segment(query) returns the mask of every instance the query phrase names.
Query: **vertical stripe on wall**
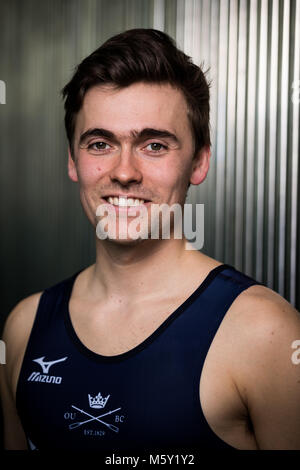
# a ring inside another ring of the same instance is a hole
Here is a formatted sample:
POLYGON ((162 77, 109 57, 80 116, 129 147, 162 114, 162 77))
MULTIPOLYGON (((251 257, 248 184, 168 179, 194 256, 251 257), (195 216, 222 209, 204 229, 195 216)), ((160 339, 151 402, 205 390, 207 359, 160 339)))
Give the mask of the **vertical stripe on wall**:
POLYGON ((296 262, 300 263, 300 251, 299 247, 300 225, 300 201, 299 191, 300 181, 299 166, 300 142, 299 135, 300 121, 299 122, 300 93, 300 4, 299 0, 291 5, 291 14, 295 19, 295 26, 291 36, 294 40, 294 44, 291 44, 293 54, 291 60, 292 67, 291 72, 291 78, 292 84, 289 89, 292 93, 292 105, 289 116, 290 122, 289 128, 290 132, 289 136, 291 160, 289 172, 290 202, 290 209, 288 213, 290 224, 289 234, 290 232, 288 251, 289 262, 288 265, 292 282, 287 287, 289 291, 288 295, 293 303, 296 298, 296 304, 300 310, 300 269, 298 263, 298 269, 296 262), (297 237, 297 222, 298 224, 298 240, 297 237), (297 221, 297 212, 299 215, 299 219, 297 221))

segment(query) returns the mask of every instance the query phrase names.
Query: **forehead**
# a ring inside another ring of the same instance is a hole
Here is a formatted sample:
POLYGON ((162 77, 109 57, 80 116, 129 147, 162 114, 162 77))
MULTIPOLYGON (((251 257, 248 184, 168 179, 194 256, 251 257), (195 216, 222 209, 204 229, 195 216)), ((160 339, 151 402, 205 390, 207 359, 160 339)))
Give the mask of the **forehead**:
POLYGON ((136 83, 125 88, 117 89, 110 86, 97 86, 90 89, 85 95, 82 108, 78 114, 76 126, 78 131, 81 132, 92 127, 102 127, 109 128, 112 132, 128 134, 132 129, 139 129, 147 127, 156 127, 163 128, 178 134, 189 132, 188 111, 186 100, 182 92, 168 84, 156 84, 136 83))

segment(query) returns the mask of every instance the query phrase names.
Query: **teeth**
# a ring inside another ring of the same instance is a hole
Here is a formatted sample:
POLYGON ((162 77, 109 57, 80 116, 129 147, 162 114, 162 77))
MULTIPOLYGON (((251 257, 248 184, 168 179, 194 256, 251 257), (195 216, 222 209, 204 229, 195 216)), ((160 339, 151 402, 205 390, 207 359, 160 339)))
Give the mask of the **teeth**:
POLYGON ((119 197, 108 197, 108 201, 109 203, 114 205, 123 207, 132 206, 138 206, 142 204, 144 204, 144 200, 140 199, 127 198, 123 197, 117 198, 119 197))
POLYGON ((114 201, 117 200, 117 202, 115 202, 115 205, 123 206, 127 206, 126 198, 122 197, 120 197, 118 201, 118 198, 114 198, 114 201))

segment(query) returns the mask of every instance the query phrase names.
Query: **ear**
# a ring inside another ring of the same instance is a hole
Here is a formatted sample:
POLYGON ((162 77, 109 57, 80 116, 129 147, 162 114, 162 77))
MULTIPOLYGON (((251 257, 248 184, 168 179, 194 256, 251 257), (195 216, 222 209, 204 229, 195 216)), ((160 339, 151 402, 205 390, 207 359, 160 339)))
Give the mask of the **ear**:
POLYGON ((209 169, 211 151, 209 146, 203 146, 197 153, 194 157, 192 163, 192 170, 190 178, 190 183, 194 185, 198 185, 202 183, 206 177, 209 169))
POLYGON ((68 174, 70 179, 75 182, 78 182, 77 168, 76 167, 74 159, 72 158, 70 148, 68 148, 68 174))

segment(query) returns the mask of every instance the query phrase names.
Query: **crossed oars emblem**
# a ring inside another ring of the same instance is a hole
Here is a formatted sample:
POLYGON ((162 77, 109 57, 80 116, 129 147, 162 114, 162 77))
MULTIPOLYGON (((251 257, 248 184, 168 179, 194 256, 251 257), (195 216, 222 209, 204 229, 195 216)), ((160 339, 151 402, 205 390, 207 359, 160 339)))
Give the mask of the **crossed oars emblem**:
POLYGON ((112 410, 96 417, 92 415, 81 409, 80 409, 73 405, 71 405, 72 407, 83 414, 84 414, 90 417, 91 419, 70 424, 68 429, 73 429, 78 427, 89 422, 96 420, 103 424, 113 431, 115 432, 119 432, 119 428, 118 427, 111 424, 105 422, 100 419, 101 418, 105 416, 109 415, 121 409, 121 407, 114 410, 112 410))

